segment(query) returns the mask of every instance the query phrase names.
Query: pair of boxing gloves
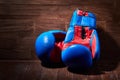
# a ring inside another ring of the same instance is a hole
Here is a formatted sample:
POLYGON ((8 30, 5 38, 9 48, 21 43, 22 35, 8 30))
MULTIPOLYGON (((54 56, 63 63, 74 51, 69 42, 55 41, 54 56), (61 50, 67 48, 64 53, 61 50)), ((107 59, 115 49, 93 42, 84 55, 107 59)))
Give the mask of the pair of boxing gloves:
POLYGON ((67 32, 59 30, 53 30, 46 32, 43 33, 38 36, 35 43, 35 47, 36 53, 38 57, 42 62, 59 63, 64 63, 66 66, 76 68, 88 68, 92 66, 94 60, 98 60, 100 56, 100 45, 98 35, 96 29, 96 19, 95 15, 91 12, 85 11, 83 11, 79 9, 78 9, 74 11, 70 22, 69 27, 67 32))

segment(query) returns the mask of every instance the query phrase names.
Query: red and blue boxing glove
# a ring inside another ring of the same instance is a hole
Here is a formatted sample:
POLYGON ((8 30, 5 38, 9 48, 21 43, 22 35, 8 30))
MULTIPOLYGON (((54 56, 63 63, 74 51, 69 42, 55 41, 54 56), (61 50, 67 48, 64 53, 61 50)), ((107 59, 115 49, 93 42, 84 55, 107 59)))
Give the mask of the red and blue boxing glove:
POLYGON ((72 18, 70 22, 70 24, 67 32, 59 30, 53 30, 40 34, 36 40, 35 47, 37 55, 40 60, 44 62, 61 63, 61 62, 65 64, 65 65, 69 67, 88 68, 92 66, 93 62, 93 60, 95 60, 99 59, 100 55, 100 45, 98 35, 96 29, 96 18, 94 14, 90 12, 84 11, 78 9, 74 11, 72 18))

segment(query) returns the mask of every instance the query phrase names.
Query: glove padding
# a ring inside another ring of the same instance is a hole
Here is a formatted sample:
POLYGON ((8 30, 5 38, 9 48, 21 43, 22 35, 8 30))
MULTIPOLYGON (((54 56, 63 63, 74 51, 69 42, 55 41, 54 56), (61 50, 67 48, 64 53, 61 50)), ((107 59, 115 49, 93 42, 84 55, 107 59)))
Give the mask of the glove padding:
POLYGON ((65 37, 66 33, 66 32, 58 30, 50 30, 52 31, 45 32, 39 35, 37 39, 36 40, 35 45, 36 53, 39 59, 44 62, 55 62, 56 63, 61 62, 61 45, 65 37))

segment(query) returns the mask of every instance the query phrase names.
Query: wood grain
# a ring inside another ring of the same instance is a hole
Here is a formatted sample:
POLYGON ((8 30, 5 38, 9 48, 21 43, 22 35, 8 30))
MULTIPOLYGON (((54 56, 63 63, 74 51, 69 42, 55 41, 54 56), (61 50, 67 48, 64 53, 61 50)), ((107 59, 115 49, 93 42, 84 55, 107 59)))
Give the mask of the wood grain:
POLYGON ((92 0, 94 1, 88 0, 73 0, 75 1, 69 0, 0 0, 0 80, 54 80, 120 80, 120 53, 119 55, 120 49, 120 10, 119 6, 120 2, 119 0, 92 0), (79 8, 93 12, 96 16, 97 20, 97 30, 99 35, 101 46, 101 57, 99 61, 89 70, 86 72, 73 71, 64 66, 59 66, 59 65, 55 67, 53 65, 47 66, 43 65, 38 59, 35 53, 35 49, 34 47, 35 41, 38 35, 45 31, 56 29, 62 30, 66 31, 69 26, 69 22, 72 15, 72 12, 77 8, 79 8))

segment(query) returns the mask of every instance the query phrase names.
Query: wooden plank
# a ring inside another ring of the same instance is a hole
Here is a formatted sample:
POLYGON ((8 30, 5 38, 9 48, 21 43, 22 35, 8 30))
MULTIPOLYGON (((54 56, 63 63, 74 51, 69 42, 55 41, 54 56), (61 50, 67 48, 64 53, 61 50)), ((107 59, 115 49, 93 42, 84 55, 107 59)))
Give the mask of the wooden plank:
POLYGON ((33 29, 33 21, 31 20, 14 20, 8 19, 6 20, 0 20, 0 24, 1 22, 0 27, 0 32, 7 32, 20 31, 32 31, 33 29))
MULTIPOLYGON (((69 6, 56 6, 58 5, 53 6, 49 6, 33 5, 10 5, 8 6, 2 6, 0 7, 2 10, 0 13, 0 15, 24 15, 22 16, 26 15, 31 16, 29 15, 34 16, 36 15, 41 16, 48 16, 48 18, 50 14, 50 16, 54 15, 62 17, 62 18, 66 16, 68 18, 67 16, 71 14, 69 13, 72 13, 75 9, 80 7, 81 9, 85 10, 89 10, 94 13, 97 15, 95 16, 98 16, 97 20, 98 19, 104 18, 101 20, 103 20, 107 19, 105 20, 111 19, 111 14, 110 9, 106 8, 103 8, 107 6, 100 6, 96 5, 98 6, 93 5, 95 6, 88 5, 84 6, 86 5, 83 5, 79 6, 81 5, 69 6), (100 16, 102 16, 102 17, 98 17, 100 16)), ((112 9, 113 9, 112 5, 111 7, 108 7, 112 9)))
MULTIPOLYGON (((1 59, 36 59, 35 48, 34 43, 35 45, 35 39, 38 37, 36 36, 31 35, 33 36, 29 36, 25 33, 24 32, 23 36, 21 35, 15 36, 17 35, 13 36, 11 34, 11 38, 9 34, 9 37, 1 37, 0 40, 0 45, 1 43, 0 48, 0 53, 1 51, 0 56, 1 54, 0 58, 1 59), (24 35, 26 34, 26 36, 24 35)), ((6 36, 5 34, 4 36, 6 36)))
POLYGON ((118 80, 118 78, 117 78, 115 73, 111 73, 113 74, 106 74, 104 77, 102 74, 102 80, 118 80))
POLYGON ((42 6, 38 5, 37 8, 35 5, 35 9, 33 5, 33 8, 30 4, 28 8, 27 6, 26 9, 24 6, 18 7, 16 5, 16 9, 14 6, 10 7, 1 7, 1 10, 0 15, 41 15, 43 12, 43 14, 47 14, 51 15, 52 14, 63 14, 66 13, 64 12, 69 13, 70 10, 69 6, 63 7, 65 6, 59 6, 61 7, 57 6, 42 6))
POLYGON ((40 19, 36 21, 35 20, 36 29, 38 27, 48 29, 56 29, 54 28, 64 29, 65 27, 65 23, 66 21, 65 20, 63 21, 59 19, 40 19))
POLYGON ((107 72, 103 74, 97 74, 99 75, 95 74, 94 75, 92 74, 85 75, 83 74, 75 74, 70 72, 65 68, 47 68, 41 65, 39 60, 16 60, 18 61, 13 60, 9 61, 11 60, 2 61, 4 60, 0 61, 1 66, 0 67, 0 79, 3 80, 8 80, 6 79, 13 80, 25 80, 30 79, 35 80, 33 79, 38 80, 52 80, 50 79, 57 80, 62 80, 60 79, 65 80, 65 79, 74 80, 72 79, 81 80, 79 79, 84 80, 109 80, 107 79, 112 80, 119 80, 119 75, 120 77, 119 71, 115 71, 107 72))
POLYGON ((4 15, 0 15, 0 19, 4 20, 9 19, 21 20, 30 19, 30 20, 34 19, 38 17, 38 15, 6 15, 2 14, 4 15))
POLYGON ((101 75, 88 75, 86 78, 89 80, 105 80, 101 78, 101 75))
POLYGON ((41 74, 42 72, 40 79, 41 80, 47 80, 52 79, 53 80, 57 80, 57 75, 58 69, 52 69, 46 68, 42 68, 41 74))
MULTIPOLYGON (((103 6, 102 4, 98 2, 99 4, 100 5, 96 5, 94 4, 93 6, 89 5, 89 1, 88 3, 87 1, 88 5, 87 4, 77 5, 48 5, 34 4, 1 4, 0 7, 1 10, 5 10, 3 9, 9 10, 13 9, 14 10, 19 10, 23 9, 27 10, 25 9, 31 10, 29 9, 34 9, 39 10, 37 9, 44 10, 59 10, 60 7, 66 7, 73 6, 77 6, 81 7, 81 6, 85 7, 89 6, 94 7, 95 6, 101 8, 99 7, 104 7, 109 8, 115 7, 118 5, 116 3, 116 6, 115 5, 111 5, 111 6, 104 4, 103 6), (54 7, 54 8, 53 9, 53 7, 54 7)), ((74 2, 77 3, 79 2, 74 2)), ((72 3, 74 3, 73 1, 72 3)), ((106 8, 102 8, 104 9, 106 8)))
POLYGON ((67 79, 68 80, 73 80, 73 74, 67 71, 67 68, 61 68, 63 69, 59 69, 58 73, 57 80, 63 80, 67 79))
POLYGON ((4 80, 10 79, 8 80, 20 80, 23 79, 21 80, 33 79, 31 80, 35 79, 39 79, 42 73, 41 72, 41 67, 40 63, 25 62, 21 63, 20 61, 20 63, 14 62, 12 63, 7 62, 3 63, 0 63, 4 65, 0 66, 0 75, 1 73, 0 78, 1 80, 5 79, 4 80), (8 71, 5 70, 6 68, 7 70, 8 71))
POLYGON ((65 5, 69 5, 67 4, 71 5, 75 4, 73 5, 82 4, 95 4, 93 5, 101 3, 102 4, 112 4, 113 2, 113 0, 112 1, 106 0, 97 1, 93 1, 85 0, 86 1, 78 0, 73 1, 65 0, 67 1, 61 0, 57 1, 59 0, 43 0, 45 1, 41 0, 30 0, 32 1, 27 0, 23 0, 19 1, 19 0, 18 1, 14 0, 8 0, 10 1, 3 0, 5 1, 1 0, 0 3, 2 4, 43 4, 41 5, 50 4, 60 5, 58 4, 62 5, 60 4, 65 5), (6 3, 6 2, 7 2, 8 3, 6 3))
POLYGON ((1 54, 0 59, 3 60, 7 60, 5 59, 10 60, 26 60, 33 59, 33 56, 31 54, 31 50, 29 48, 25 48, 20 50, 21 49, 17 50, 18 49, 14 50, 16 48, 12 49, 8 48, 10 49, 0 49, 0 53, 1 51, 0 56, 1 54))

